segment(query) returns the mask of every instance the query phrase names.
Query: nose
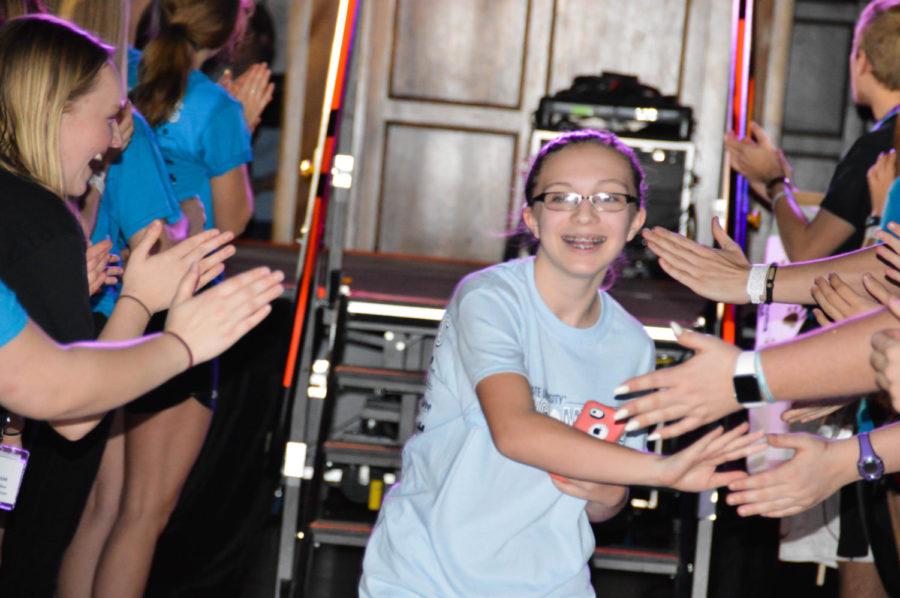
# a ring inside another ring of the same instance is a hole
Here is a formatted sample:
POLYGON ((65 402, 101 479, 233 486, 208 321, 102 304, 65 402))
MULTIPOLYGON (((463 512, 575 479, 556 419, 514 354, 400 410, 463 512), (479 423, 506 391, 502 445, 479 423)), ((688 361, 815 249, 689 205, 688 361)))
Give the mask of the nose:
POLYGON ((573 213, 572 217, 578 222, 591 222, 599 217, 599 213, 593 207, 590 200, 584 196, 573 213))
POLYGON ((110 143, 110 148, 121 148, 123 144, 123 140, 119 125, 117 121, 113 120, 112 123, 112 137, 110 143))

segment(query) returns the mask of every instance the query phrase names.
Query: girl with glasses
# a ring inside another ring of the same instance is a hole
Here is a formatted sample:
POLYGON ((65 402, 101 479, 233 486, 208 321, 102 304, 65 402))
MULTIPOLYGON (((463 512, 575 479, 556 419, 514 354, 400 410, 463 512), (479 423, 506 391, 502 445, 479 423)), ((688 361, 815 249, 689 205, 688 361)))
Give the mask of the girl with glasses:
POLYGON ((614 390, 633 374, 653 369, 655 348, 640 324, 606 293, 613 263, 644 223, 644 176, 632 151, 610 133, 586 130, 564 134, 541 149, 525 180, 524 221, 538 244, 537 255, 495 266, 466 277, 454 292, 438 334, 415 435, 404 448, 402 477, 385 499, 365 556, 360 590, 361 596, 590 596, 594 594, 586 564, 596 545, 589 522, 609 519, 624 506, 630 484, 666 486, 688 491, 717 487, 744 476, 742 472, 715 473, 716 465, 751 453, 756 436, 747 436, 743 426, 724 434, 718 428, 674 456, 663 457, 643 452, 645 436, 626 433, 620 445, 599 441, 571 427, 586 400, 613 405, 614 390))

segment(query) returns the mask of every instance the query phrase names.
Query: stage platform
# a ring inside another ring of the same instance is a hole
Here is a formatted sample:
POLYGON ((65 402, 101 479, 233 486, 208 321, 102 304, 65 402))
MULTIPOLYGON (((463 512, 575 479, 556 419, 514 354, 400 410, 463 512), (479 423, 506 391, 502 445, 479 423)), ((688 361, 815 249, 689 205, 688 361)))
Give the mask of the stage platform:
MULTIPOLYGON (((345 250, 342 256, 342 280, 349 288, 351 301, 364 301, 413 307, 444 308, 456 284, 465 276, 491 264, 432 257, 345 250)), ((620 278, 610 292, 627 310, 646 326, 656 329, 666 329, 671 320, 685 327, 702 327, 709 303, 672 279, 620 278)), ((230 275, 261 265, 284 271, 286 276, 286 293, 294 293, 299 247, 295 245, 283 245, 254 241, 238 241, 237 254, 227 262, 227 271, 230 275)))

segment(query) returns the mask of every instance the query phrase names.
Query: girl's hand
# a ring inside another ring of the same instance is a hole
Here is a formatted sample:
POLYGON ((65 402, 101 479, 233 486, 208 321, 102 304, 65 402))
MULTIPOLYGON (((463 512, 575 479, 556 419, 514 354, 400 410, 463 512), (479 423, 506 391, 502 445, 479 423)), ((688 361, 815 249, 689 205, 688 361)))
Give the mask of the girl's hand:
POLYGON ((555 477, 550 477, 554 485, 560 492, 588 501, 585 508, 590 521, 597 522, 609 519, 622 509, 628 496, 628 488, 624 486, 597 483, 582 480, 566 479, 555 477))
MULTIPOLYGON (((890 394, 892 406, 896 410, 900 411, 900 328, 894 328, 880 331, 873 335, 871 339, 872 352, 869 361, 876 372, 876 382, 879 387, 890 394)), ((900 299, 893 298, 886 303, 888 308, 895 317, 900 321, 900 299)))
POLYGON ((136 297, 153 313, 166 309, 172 302, 179 285, 193 263, 198 262, 198 288, 202 288, 224 270, 223 262, 235 253, 234 247, 226 244, 234 238, 230 232, 221 233, 214 229, 198 234, 154 255, 149 255, 162 230, 162 225, 158 220, 147 227, 147 231, 132 251, 123 278, 123 293, 136 297))
POLYGON ((846 401, 839 402, 827 401, 803 401, 803 407, 793 407, 783 412, 780 418, 787 423, 809 423, 823 418, 837 411, 846 405, 846 401))
POLYGON ((695 351, 695 355, 680 365, 666 368, 628 380, 618 390, 617 394, 641 391, 653 391, 649 395, 630 401, 616 413, 616 420, 631 418, 626 429, 630 431, 665 422, 678 421, 662 428, 652 434, 649 439, 674 437, 716 420, 741 408, 734 395, 733 374, 740 349, 712 336, 684 330, 679 326, 673 326, 679 344, 695 351))
POLYGON ((875 163, 867 172, 867 180, 871 201, 871 214, 880 216, 883 212, 889 190, 896 177, 896 153, 894 149, 881 153, 875 163))
POLYGON ((677 453, 661 459, 657 462, 658 472, 657 477, 662 485, 684 491, 697 492, 730 484, 747 476, 744 471, 716 472, 716 467, 726 462, 742 458, 765 449, 765 443, 754 444, 763 436, 763 431, 747 434, 750 425, 745 422, 725 434, 721 426, 705 435, 688 447, 677 453))
POLYGON ((119 262, 119 256, 109 253, 113 243, 107 239, 98 243, 89 245, 86 253, 87 271, 89 290, 90 295, 97 293, 103 286, 116 284, 118 278, 122 273, 122 268, 114 265, 119 262))
POLYGON ((223 86, 230 94, 242 104, 245 118, 252 133, 261 121, 261 115, 272 98, 274 90, 274 83, 270 82, 271 72, 267 64, 263 63, 257 63, 248 68, 237 80, 233 80, 231 70, 227 69, 219 80, 219 84, 223 86))
POLYGON ((270 303, 284 292, 280 281, 285 277, 281 271, 271 272, 267 267, 259 267, 233 277, 197 295, 193 295, 200 281, 198 265, 194 262, 180 281, 166 320, 165 330, 173 332, 180 336, 189 346, 195 363, 204 362, 222 353, 265 318, 271 310, 270 303))
POLYGON ((765 183, 779 176, 789 176, 789 167, 785 168, 783 156, 780 151, 769 138, 764 129, 754 122, 750 122, 747 138, 739 139, 729 132, 725 137, 724 146, 731 160, 731 164, 734 169, 746 178, 760 196, 766 199, 765 183))
POLYGON ((642 235, 651 251, 659 257, 659 264, 666 273, 698 294, 711 300, 737 304, 748 304, 750 299, 746 291, 747 282, 751 265, 744 255, 740 247, 723 230, 716 217, 712 222, 712 235, 722 248, 716 249, 706 247, 661 227, 643 230, 642 235))
POLYGON ((884 244, 876 249, 877 256, 889 265, 885 272, 885 276, 897 283, 900 283, 900 239, 893 235, 900 235, 900 225, 896 222, 889 222, 888 227, 893 234, 880 230, 875 234, 876 239, 884 244))
MULTIPOLYGON (((817 321, 823 326, 867 312, 879 306, 877 298, 882 293, 875 287, 877 295, 868 297, 861 295, 855 291, 841 279, 839 275, 832 273, 826 278, 818 277, 810 291, 819 307, 813 310, 817 321)), ((886 292, 888 291, 870 275, 863 279, 865 285, 879 285, 886 292)))
POLYGON ((841 441, 831 442, 821 437, 807 434, 781 434, 768 436, 768 444, 772 447, 794 449, 794 455, 787 461, 771 469, 731 483, 728 488, 732 491, 726 499, 729 505, 740 505, 737 510, 739 516, 761 515, 767 517, 784 517, 802 512, 820 503, 842 486, 852 480, 844 480, 841 470, 842 461, 831 454, 841 441))

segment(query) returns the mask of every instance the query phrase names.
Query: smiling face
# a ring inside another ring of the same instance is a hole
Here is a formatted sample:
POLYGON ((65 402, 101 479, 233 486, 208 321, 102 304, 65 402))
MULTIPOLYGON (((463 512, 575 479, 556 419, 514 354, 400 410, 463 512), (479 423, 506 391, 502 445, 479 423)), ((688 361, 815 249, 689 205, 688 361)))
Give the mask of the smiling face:
MULTIPOLYGON (((525 223, 540 242, 535 267, 552 274, 555 280, 562 282, 566 279, 587 279, 599 287, 609 267, 642 226, 646 216, 645 211, 632 204, 618 212, 599 212, 583 199, 573 212, 548 210, 543 203, 538 202, 524 210, 525 223)), ((551 191, 572 192, 583 195, 590 195, 600 192, 638 194, 628 160, 616 151, 596 143, 575 143, 559 150, 546 158, 537 177, 533 196, 551 191)))
POLYGON ((65 193, 70 196, 80 196, 86 191, 88 181, 92 174, 91 162, 111 148, 122 147, 117 121, 122 102, 118 75, 108 63, 101 69, 91 90, 69 104, 62 116, 60 135, 60 151, 64 181, 65 193))

